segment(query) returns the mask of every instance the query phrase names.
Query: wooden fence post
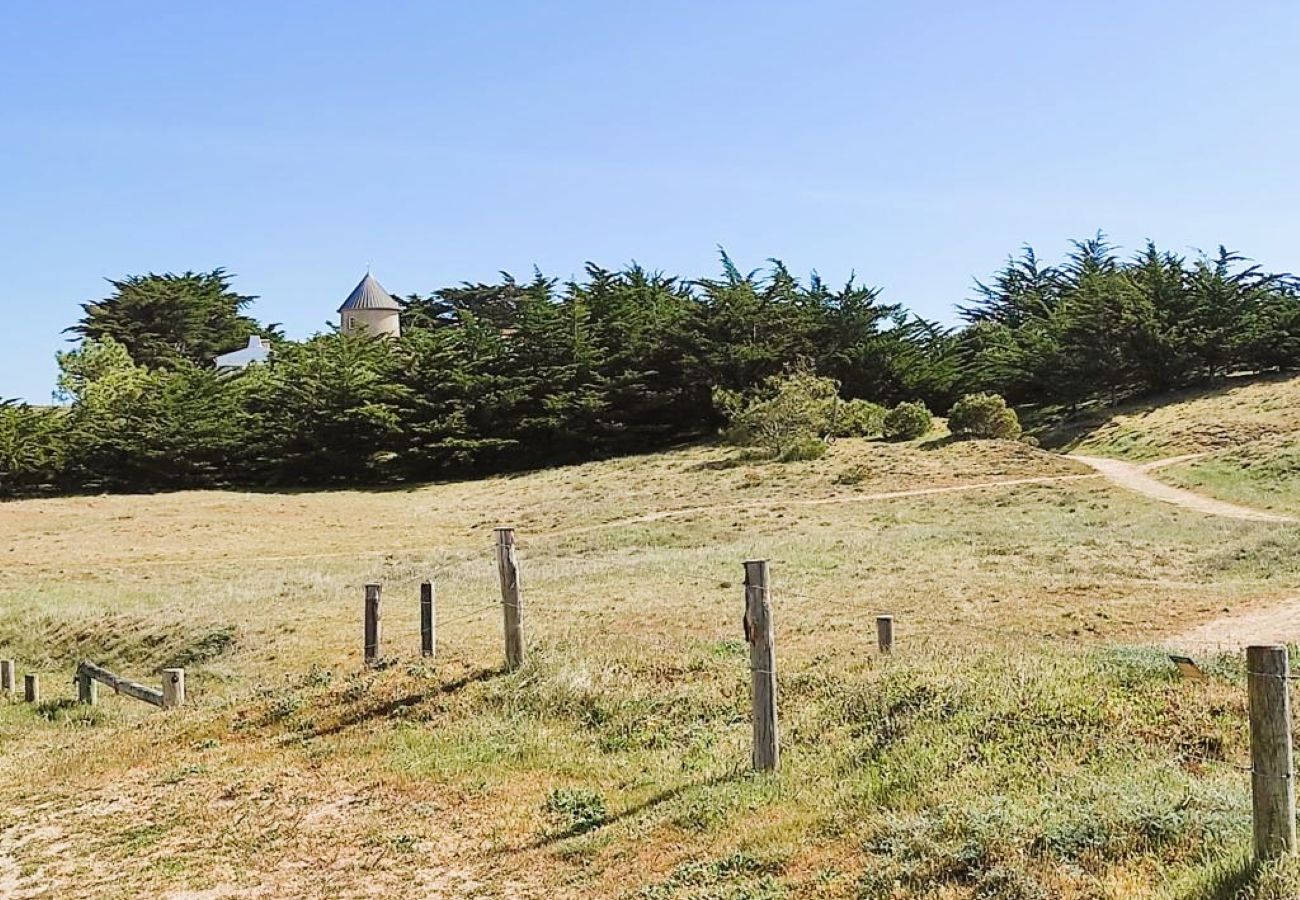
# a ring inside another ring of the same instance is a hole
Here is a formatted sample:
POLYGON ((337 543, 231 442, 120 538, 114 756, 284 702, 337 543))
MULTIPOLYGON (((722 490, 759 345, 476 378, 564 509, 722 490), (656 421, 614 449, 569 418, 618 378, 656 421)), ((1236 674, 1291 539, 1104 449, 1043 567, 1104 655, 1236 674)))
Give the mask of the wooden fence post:
POLYGON ((523 664, 525 655, 521 590, 514 528, 496 528, 496 546, 504 619, 505 644, 507 669, 514 670, 523 664))
POLYGON ((77 686, 78 702, 89 705, 95 705, 98 701, 98 684, 83 668, 79 667, 75 677, 77 686))
POLYGON ((1256 858, 1262 860, 1293 854, 1296 848, 1296 802, 1293 775, 1293 752, 1290 734, 1289 665, 1287 649, 1284 645, 1254 645, 1247 648, 1246 654, 1250 728, 1254 851, 1256 858))
POLYGON ((162 678, 163 708, 175 708, 185 705, 185 670, 181 668, 162 669, 162 678))
POLYGON ((40 703, 40 693, 39 676, 36 674, 25 674, 24 679, 24 698, 27 703, 40 703))
POLYGON ((892 652, 893 640, 893 616, 878 616, 876 619, 877 634, 879 651, 883 654, 888 654, 892 652))
POLYGON ((15 669, 15 660, 0 660, 0 693, 12 695, 16 692, 15 669))
POLYGON ((381 638, 381 585, 377 583, 369 583, 365 585, 364 614, 364 661, 366 666, 374 666, 378 663, 381 638))
POLYGON ((767 560, 753 560, 744 562, 745 578, 745 613, 743 622, 746 639, 750 646, 753 739, 752 762, 754 769, 761 771, 775 771, 779 766, 779 743, 776 698, 776 676, 773 623, 771 609, 767 560))
POLYGON ((421 624, 421 652, 423 657, 432 658, 436 655, 436 605, 435 585, 430 581, 426 581, 421 584, 420 606, 421 624))

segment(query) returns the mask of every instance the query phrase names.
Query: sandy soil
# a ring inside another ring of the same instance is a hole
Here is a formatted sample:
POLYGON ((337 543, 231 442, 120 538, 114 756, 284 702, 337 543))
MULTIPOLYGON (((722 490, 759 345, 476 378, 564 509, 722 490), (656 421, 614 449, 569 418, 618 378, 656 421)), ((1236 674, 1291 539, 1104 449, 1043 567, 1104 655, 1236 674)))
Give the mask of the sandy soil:
MULTIPOLYGON (((1300 598, 1292 598, 1274 606, 1225 616, 1168 638, 1163 642, 1172 648, 1203 652, 1232 650, 1259 643, 1300 642, 1300 598)), ((1212 515, 1259 522, 1296 523, 1296 518, 1266 512, 1217 500, 1165 484, 1146 473, 1156 469, 1181 463, 1206 454, 1190 454, 1138 465, 1118 460, 1076 455, 1070 457, 1095 469, 1115 484, 1164 502, 1212 515)))
POLYGON ((1148 474, 1150 470, 1184 461, 1190 457, 1179 457, 1141 465, 1113 459, 1070 454, 1069 458, 1092 467, 1115 484, 1160 501, 1210 515, 1261 522, 1292 523, 1298 521, 1292 517, 1266 512, 1206 497, 1162 482, 1148 474))

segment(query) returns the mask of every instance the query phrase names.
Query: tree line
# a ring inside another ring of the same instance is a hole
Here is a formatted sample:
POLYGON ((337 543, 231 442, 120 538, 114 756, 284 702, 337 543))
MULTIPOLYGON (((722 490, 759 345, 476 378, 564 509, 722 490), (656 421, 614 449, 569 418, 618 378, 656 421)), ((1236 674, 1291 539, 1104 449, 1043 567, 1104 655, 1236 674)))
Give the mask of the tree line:
POLYGON ((72 349, 59 354, 58 405, 0 404, 0 493, 15 494, 40 490, 142 490, 231 485, 262 486, 416 481, 650 450, 716 434, 725 419, 717 397, 755 396, 793 366, 835 380, 841 396, 884 405, 915 400, 942 411, 965 393, 992 391, 1024 408, 1062 412, 1202 382, 1234 372, 1289 368, 1300 364, 1300 291, 1291 275, 1266 273, 1226 249, 1189 259, 1150 246, 1127 258, 1100 237, 1078 242, 1060 264, 1044 265, 1028 247, 975 290, 956 329, 922 319, 854 279, 834 288, 815 275, 802 281, 778 261, 742 272, 724 253, 719 276, 690 280, 632 265, 614 271, 589 264, 581 278, 562 282, 536 273, 525 282, 504 274, 495 282, 465 284, 403 298, 403 335, 395 340, 329 332, 294 342, 246 313, 254 298, 237 292, 226 271, 136 276, 113 282, 110 296, 84 305, 72 349), (272 361, 232 375, 214 370, 212 357, 241 346, 254 333, 273 343, 272 361))

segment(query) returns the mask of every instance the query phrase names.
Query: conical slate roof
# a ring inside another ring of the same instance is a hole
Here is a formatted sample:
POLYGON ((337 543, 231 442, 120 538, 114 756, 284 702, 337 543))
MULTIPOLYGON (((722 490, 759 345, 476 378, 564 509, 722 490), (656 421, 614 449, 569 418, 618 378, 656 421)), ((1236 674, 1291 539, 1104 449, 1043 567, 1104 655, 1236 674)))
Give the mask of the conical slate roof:
POLYGON ((368 309, 400 310, 402 306, 390 296, 373 276, 367 273, 337 311, 341 312, 349 310, 368 309))

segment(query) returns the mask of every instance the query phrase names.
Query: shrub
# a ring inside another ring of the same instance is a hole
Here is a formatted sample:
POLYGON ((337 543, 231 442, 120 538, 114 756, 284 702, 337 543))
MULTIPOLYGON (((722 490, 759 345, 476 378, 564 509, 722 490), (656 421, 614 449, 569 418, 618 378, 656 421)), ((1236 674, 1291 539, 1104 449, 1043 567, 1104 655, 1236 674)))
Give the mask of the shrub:
POLYGON ((838 405, 834 413, 833 434, 837 437, 875 437, 881 435, 887 411, 885 407, 862 399, 853 399, 838 405))
POLYGON ((841 485, 855 485, 860 483, 866 479, 871 473, 869 468, 864 465, 857 465, 845 470, 841 472, 833 478, 833 483, 841 485))
POLYGON ((983 438, 1014 439, 1020 436, 1021 428, 1015 411, 1009 408, 1004 398, 999 395, 990 393, 965 394, 954 404, 949 413, 949 428, 954 436, 962 438, 983 438))
POLYGON ((818 458, 825 453, 824 439, 830 432, 833 411, 838 403, 837 385, 834 380, 816 375, 809 367, 802 365, 765 380, 757 396, 747 400, 730 391, 714 390, 714 401, 717 409, 729 418, 729 426, 724 436, 729 443, 763 448, 770 456, 782 461, 818 458))
POLYGON ((928 408, 922 402, 902 402, 895 406, 885 417, 883 423, 883 434, 886 439, 901 441, 916 439, 928 433, 932 425, 932 416, 928 408))
POLYGON ((801 435, 785 445, 777 455, 776 459, 781 462, 806 461, 820 459, 827 453, 828 447, 825 441, 814 435, 801 435))
POLYGON ((66 413, 63 409, 40 408, 0 399, 0 496, 10 495, 51 483, 57 478, 63 466, 67 440, 66 413))
POLYGON ((585 833, 601 825, 607 817, 607 810, 604 798, 599 792, 580 788, 574 789, 558 788, 551 791, 544 805, 544 811, 557 823, 573 834, 585 833))

